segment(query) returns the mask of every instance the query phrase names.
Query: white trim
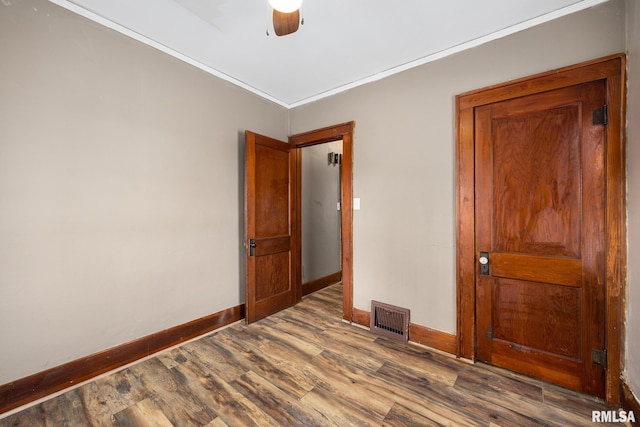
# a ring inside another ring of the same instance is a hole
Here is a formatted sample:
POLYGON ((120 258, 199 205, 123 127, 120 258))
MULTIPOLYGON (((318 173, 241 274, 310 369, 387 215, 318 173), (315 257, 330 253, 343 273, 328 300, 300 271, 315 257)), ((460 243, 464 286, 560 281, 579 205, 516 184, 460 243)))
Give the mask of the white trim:
POLYGON ((288 108, 295 108, 328 97, 341 93, 362 85, 380 80, 390 76, 455 54, 507 36, 582 10, 590 8, 609 1, 610 0, 585 0, 580 2, 566 7, 526 21, 487 35, 458 45, 427 56, 387 70, 382 72, 316 95, 288 104, 288 108))
POLYGON ((288 109, 294 108, 308 104, 390 76, 458 53, 507 36, 562 17, 605 3, 610 0, 583 0, 571 5, 512 26, 424 57, 339 87, 290 103, 286 102, 217 70, 134 31, 74 4, 67 0, 48 0, 53 3, 150 46, 198 68, 212 75, 236 85, 265 99, 288 109))
POLYGON ((245 83, 181 53, 171 48, 153 40, 128 28, 116 23, 93 12, 83 8, 67 0, 49 0, 50 2, 82 16, 95 22, 152 47, 177 59, 194 66, 212 75, 249 91, 267 100, 275 103, 286 108, 290 108, 289 104, 245 83))

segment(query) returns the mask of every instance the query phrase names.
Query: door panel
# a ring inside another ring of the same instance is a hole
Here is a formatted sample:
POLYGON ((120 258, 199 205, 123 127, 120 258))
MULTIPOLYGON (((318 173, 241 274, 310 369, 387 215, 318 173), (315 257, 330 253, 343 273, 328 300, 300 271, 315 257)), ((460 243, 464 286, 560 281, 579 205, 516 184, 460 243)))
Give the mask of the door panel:
POLYGON ((477 357, 482 360, 568 387, 600 396, 604 395, 604 367, 592 363, 590 351, 604 349, 604 200, 604 125, 592 125, 592 111, 605 105, 604 81, 596 81, 482 106, 475 109, 476 131, 476 251, 489 252, 489 274, 481 274, 478 266, 476 282, 477 340, 477 357))
POLYGON ((249 323, 260 319, 295 304, 301 293, 296 278, 296 252, 295 229, 296 207, 295 199, 296 171, 295 149, 290 144, 246 131, 245 236, 247 240, 246 265, 246 318, 249 323))
POLYGON ((579 105, 573 104, 548 110, 519 113, 515 115, 496 107, 492 112, 492 131, 494 164, 500 166, 493 169, 493 211, 496 215, 493 219, 493 250, 501 252, 575 257, 580 255, 580 188, 579 175, 580 167, 579 126, 579 105), (549 139, 559 142, 550 145, 549 139))
MULTIPOLYGON (((289 144, 281 142, 287 146, 279 146, 271 141, 256 136, 255 153, 255 179, 256 196, 255 201, 255 230, 256 236, 266 237, 285 236, 289 234, 290 205, 289 201, 290 173, 289 163, 290 155, 289 144)), ((249 149, 249 143, 246 148, 249 149)))
POLYGON ((499 340, 541 351, 547 351, 551 353, 574 358, 579 358, 580 341, 577 334, 566 333, 566 331, 579 331, 580 321, 579 288, 555 285, 549 286, 544 283, 499 278, 495 278, 494 292, 493 325, 493 339, 499 340), (537 334, 529 333, 533 329, 537 334))

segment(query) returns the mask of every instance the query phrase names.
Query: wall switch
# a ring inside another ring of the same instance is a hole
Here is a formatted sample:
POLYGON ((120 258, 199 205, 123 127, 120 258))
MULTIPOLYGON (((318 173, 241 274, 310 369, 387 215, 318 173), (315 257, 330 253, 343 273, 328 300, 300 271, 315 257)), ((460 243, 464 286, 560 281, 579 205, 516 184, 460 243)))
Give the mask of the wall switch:
POLYGON ((340 211, 341 209, 341 203, 339 202, 337 202, 337 211, 340 211))
POLYGON ((354 198, 353 201, 353 209, 356 210, 360 210, 360 198, 354 198))

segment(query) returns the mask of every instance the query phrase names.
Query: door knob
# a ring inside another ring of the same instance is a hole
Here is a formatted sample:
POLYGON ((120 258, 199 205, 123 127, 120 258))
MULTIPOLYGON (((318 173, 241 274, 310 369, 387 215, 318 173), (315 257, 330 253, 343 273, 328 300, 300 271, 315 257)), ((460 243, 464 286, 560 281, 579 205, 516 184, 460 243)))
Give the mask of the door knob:
POLYGON ((480 267, 480 274, 483 275, 489 275, 489 253, 487 252, 480 252, 480 255, 478 260, 480 267))

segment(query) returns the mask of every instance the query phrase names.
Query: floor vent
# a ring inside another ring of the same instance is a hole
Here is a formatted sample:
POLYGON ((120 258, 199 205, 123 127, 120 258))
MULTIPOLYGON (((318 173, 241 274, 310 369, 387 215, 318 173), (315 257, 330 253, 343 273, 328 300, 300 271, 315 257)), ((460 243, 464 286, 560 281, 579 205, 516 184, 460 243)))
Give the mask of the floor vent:
POLYGON ((371 315, 370 328, 373 333, 401 341, 408 342, 409 328, 409 309, 394 306, 376 301, 371 301, 371 315))

